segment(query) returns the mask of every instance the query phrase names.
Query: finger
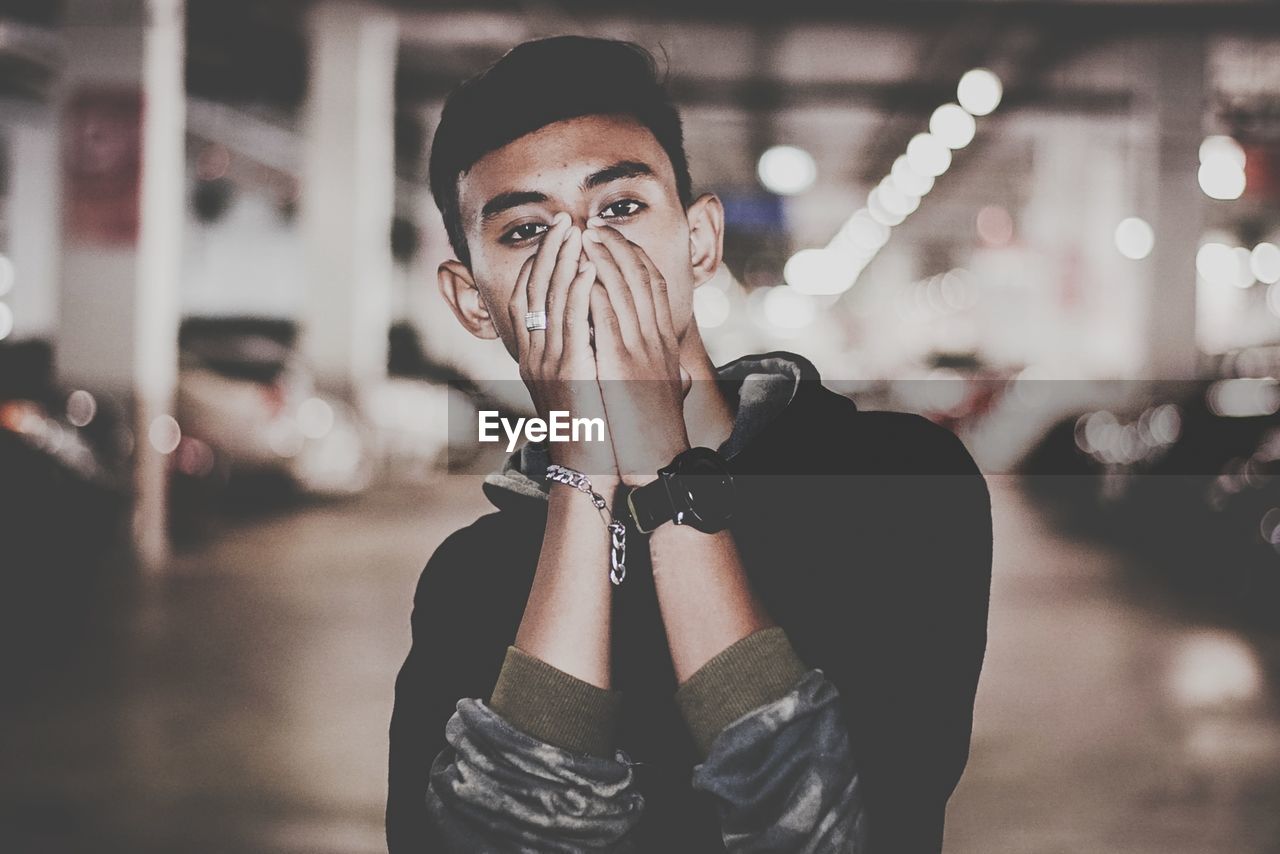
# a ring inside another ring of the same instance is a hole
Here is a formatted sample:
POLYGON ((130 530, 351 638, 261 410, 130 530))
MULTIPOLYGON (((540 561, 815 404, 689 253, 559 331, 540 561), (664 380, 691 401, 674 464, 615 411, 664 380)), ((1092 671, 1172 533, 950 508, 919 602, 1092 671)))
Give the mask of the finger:
POLYGON ((629 287, 636 313, 638 325, 647 340, 653 338, 657 331, 651 289, 650 272, 639 259, 640 247, 629 240, 618 230, 608 226, 604 220, 594 216, 587 224, 602 238, 601 244, 607 249, 629 287))
POLYGON ((580 262, 577 274, 573 279, 567 291, 564 310, 563 359, 572 360, 585 359, 591 355, 593 333, 591 329, 591 296, 596 287, 596 277, 597 273, 594 263, 583 257, 580 262))
POLYGON ((583 234, 584 251, 597 268, 597 277, 612 304, 613 312, 617 320, 618 333, 622 342, 630 347, 638 346, 642 339, 641 330, 631 289, 613 256, 602 242, 603 238, 592 228, 583 234))
POLYGON ((530 255, 523 263, 517 276, 516 282, 508 302, 508 313, 513 335, 517 345, 517 361, 523 367, 526 363, 530 343, 528 330, 525 325, 525 314, 527 310, 527 281, 532 269, 534 256, 530 255))
POLYGON ((636 244, 635 253, 637 258, 647 271, 653 300, 654 312, 658 330, 668 341, 674 343, 676 339, 673 317, 669 296, 669 290, 665 279, 644 250, 636 244))
MULTIPOLYGON (((603 284, 598 281, 590 289, 589 301, 591 318, 594 328, 594 345, 597 356, 602 353, 614 354, 624 347, 620 325, 620 320, 609 292, 603 284)), ((600 273, 597 267, 597 278, 600 273)))
MULTIPOLYGON (((546 311, 549 280, 571 220, 567 213, 561 212, 554 216, 551 227, 544 236, 534 256, 533 266, 528 279, 526 289, 527 312, 546 311)), ((529 337, 531 358, 535 360, 540 359, 549 330, 532 330, 529 337)), ((552 316, 548 313, 547 317, 549 321, 552 316)))
POLYGON ((564 348, 565 339, 567 335, 565 312, 569 289, 579 272, 581 257, 581 229, 570 227, 561 243, 550 278, 546 299, 548 327, 544 335, 543 359, 557 360, 564 348))

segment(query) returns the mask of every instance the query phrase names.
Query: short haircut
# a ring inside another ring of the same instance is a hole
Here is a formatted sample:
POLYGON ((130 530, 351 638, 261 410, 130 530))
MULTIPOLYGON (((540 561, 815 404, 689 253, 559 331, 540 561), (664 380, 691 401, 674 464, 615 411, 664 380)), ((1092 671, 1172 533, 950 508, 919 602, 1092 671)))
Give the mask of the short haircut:
POLYGON ((631 42, 576 36, 563 36, 521 43, 484 71, 459 85, 448 96, 433 140, 429 168, 430 188, 444 221, 450 243, 459 260, 471 265, 459 208, 458 184, 461 175, 487 154, 554 122, 590 115, 619 115, 633 118, 652 133, 671 161, 680 202, 687 208, 692 202, 692 188, 679 113, 658 76, 655 57, 642 47, 631 42))

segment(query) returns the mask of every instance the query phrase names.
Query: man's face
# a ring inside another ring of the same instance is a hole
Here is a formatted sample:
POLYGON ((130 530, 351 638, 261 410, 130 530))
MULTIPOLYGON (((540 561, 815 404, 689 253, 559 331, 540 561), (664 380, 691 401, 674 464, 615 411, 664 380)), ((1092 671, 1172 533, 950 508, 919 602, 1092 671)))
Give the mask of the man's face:
POLYGON ((470 272, 498 332, 513 357, 518 355, 506 307, 523 263, 534 253, 557 212, 567 212, 578 227, 585 228, 587 218, 600 217, 645 251, 667 282, 675 331, 682 340, 692 314, 692 289, 699 283, 692 261, 689 220, 678 195, 673 168, 666 153, 649 130, 629 117, 587 116, 550 124, 482 157, 459 181, 459 209, 471 259, 470 272))

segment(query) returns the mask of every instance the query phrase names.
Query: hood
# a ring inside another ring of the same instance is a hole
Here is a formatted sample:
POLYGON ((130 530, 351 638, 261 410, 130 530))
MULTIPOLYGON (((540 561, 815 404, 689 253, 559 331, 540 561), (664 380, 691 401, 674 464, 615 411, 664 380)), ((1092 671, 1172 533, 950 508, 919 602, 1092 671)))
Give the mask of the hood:
MULTIPOLYGON (((761 428, 791 404, 800 388, 802 380, 820 380, 816 368, 804 357, 785 351, 774 351, 767 353, 744 356, 717 368, 717 379, 738 402, 730 435, 717 450, 729 460, 745 447, 761 428)), ((528 442, 508 456, 500 471, 487 475, 481 489, 493 505, 502 508, 522 499, 547 500, 550 484, 546 479, 546 470, 549 463, 549 443, 543 442, 528 442)))

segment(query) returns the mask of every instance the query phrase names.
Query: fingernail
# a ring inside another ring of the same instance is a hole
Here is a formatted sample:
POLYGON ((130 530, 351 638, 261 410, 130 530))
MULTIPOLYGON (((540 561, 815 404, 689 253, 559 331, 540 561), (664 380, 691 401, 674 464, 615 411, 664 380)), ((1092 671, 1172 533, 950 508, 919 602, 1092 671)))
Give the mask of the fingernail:
POLYGON ((571 221, 571 217, 565 212, 558 212, 553 218, 553 224, 557 226, 563 225, 571 221))
POLYGON ((587 220, 587 225, 591 227, 602 227, 606 224, 604 219, 600 217, 592 217, 587 220))

